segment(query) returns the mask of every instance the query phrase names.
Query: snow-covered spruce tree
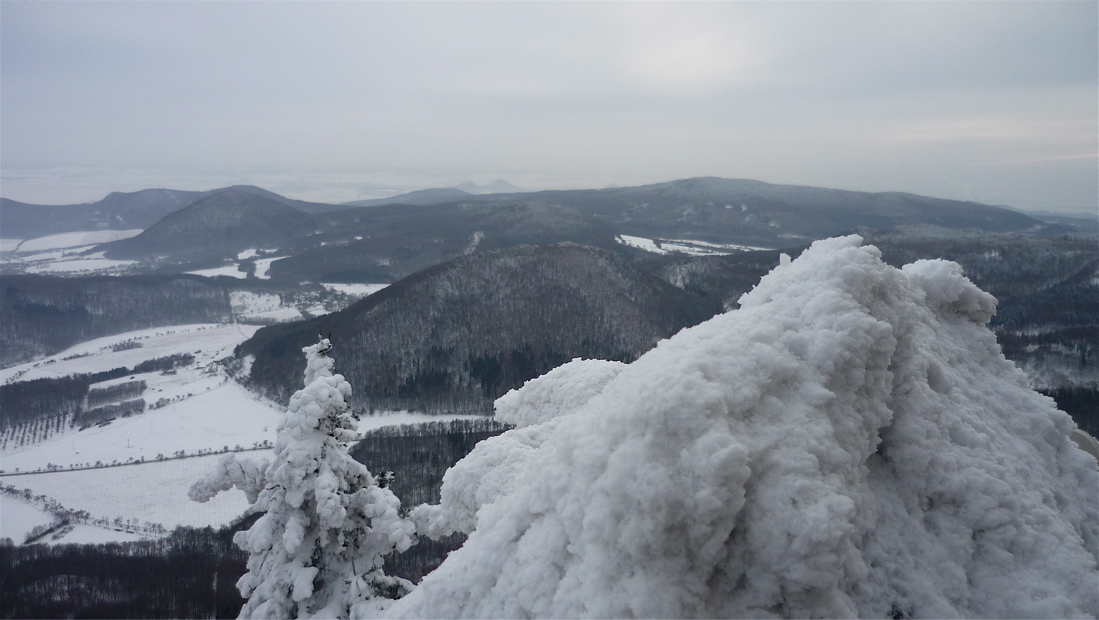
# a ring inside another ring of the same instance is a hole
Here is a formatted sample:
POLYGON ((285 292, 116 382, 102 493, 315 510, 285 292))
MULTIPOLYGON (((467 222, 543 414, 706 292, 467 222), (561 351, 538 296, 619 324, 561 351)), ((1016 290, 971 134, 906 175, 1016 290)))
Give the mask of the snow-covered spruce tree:
MULTIPOLYGON (((285 418, 279 424, 273 459, 264 474, 265 483, 251 510, 266 513, 248 530, 237 534, 233 541, 250 554, 246 572, 237 584, 246 600, 240 618, 343 618, 371 616, 385 608, 388 599, 399 598, 413 586, 405 580, 386 576, 381 569, 382 558, 391 552, 407 550, 412 543, 414 524, 398 514, 399 501, 389 489, 380 487, 365 466, 350 457, 345 443, 356 437, 348 402, 352 389, 342 375, 332 373, 331 343, 325 338, 306 349, 305 387, 292 396, 285 418)), ((192 488, 192 498, 200 499, 232 486, 254 486, 253 476, 240 475, 233 463, 226 463, 192 488)))

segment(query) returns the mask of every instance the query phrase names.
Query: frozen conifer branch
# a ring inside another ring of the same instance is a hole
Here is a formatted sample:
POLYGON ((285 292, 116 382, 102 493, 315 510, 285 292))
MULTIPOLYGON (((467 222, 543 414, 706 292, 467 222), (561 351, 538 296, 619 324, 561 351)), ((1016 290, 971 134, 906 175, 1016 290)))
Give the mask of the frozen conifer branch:
POLYGON ((1069 440, 1075 424, 1047 398, 1030 390, 1022 372, 1004 358, 986 324, 996 304, 947 261, 920 261, 899 270, 882 263, 878 250, 851 237, 819 241, 795 260, 786 260, 740 301, 742 308, 683 331, 589 390, 582 373, 555 371, 498 401, 498 414, 522 426, 483 443, 445 476, 441 505, 420 507, 413 513, 431 534, 470 530, 469 541, 388 612, 391 617, 1091 617, 1099 616, 1099 475, 1094 460, 1069 440))

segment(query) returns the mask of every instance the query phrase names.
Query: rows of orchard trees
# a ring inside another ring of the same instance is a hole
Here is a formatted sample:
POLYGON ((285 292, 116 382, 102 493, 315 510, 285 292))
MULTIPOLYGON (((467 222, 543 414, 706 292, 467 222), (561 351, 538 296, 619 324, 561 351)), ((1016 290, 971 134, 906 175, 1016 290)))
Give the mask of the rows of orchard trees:
POLYGON ((24 445, 45 440, 51 435, 70 426, 78 426, 83 428, 143 412, 146 403, 141 397, 147 386, 144 380, 135 380, 104 387, 94 387, 99 383, 137 374, 153 372, 170 372, 176 368, 194 363, 194 356, 190 354, 175 354, 141 362, 132 368, 119 367, 99 372, 13 382, 0 386, 0 445, 24 445))

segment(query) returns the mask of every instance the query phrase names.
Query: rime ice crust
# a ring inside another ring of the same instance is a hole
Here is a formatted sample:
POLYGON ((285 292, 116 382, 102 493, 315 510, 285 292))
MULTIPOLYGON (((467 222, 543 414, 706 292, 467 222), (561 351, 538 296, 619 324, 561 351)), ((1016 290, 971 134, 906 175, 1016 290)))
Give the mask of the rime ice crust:
POLYGON ((543 376, 530 380, 519 389, 513 389, 494 402, 495 420, 521 428, 546 422, 554 418, 572 413, 601 391, 626 365, 620 362, 577 358, 548 372, 543 376))
POLYGON ((389 611, 396 617, 606 617, 777 616, 1070 617, 1099 615, 1099 475, 1092 460, 1068 439, 1074 425, 1049 399, 1030 391, 1021 372, 1003 358, 987 323, 996 302, 966 279, 955 263, 925 260, 898 270, 881 262, 878 250, 848 237, 817 242, 795 261, 784 262, 741 299, 741 309, 683 331, 624 368, 572 414, 511 431, 495 439, 498 451, 475 451, 443 485, 458 485, 454 497, 476 498, 463 508, 475 526, 466 544, 389 611), (509 481, 478 497, 478 475, 506 468, 509 481))
POLYGON ((436 538, 457 532, 470 533, 476 525, 476 515, 481 506, 494 502, 512 491, 518 475, 537 453, 537 449, 556 426, 554 419, 575 413, 627 366, 620 362, 577 358, 505 394, 494 402, 496 420, 517 426, 515 430, 482 441, 460 462, 444 474, 440 505, 422 505, 412 511, 419 533, 436 538))

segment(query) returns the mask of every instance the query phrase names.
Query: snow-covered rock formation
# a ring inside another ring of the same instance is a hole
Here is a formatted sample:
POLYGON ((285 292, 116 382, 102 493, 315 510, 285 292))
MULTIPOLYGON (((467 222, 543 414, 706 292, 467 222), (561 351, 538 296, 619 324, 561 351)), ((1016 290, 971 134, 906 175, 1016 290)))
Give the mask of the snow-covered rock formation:
POLYGON ((500 400, 502 416, 526 425, 480 445, 447 475, 441 506, 418 508, 414 516, 426 531, 472 530, 469 539, 411 593, 388 609, 393 617, 958 617, 1073 617, 1099 614, 1099 478, 1094 461, 1068 438, 1075 424, 1048 399, 1029 389, 1024 374, 1002 357, 994 336, 986 327, 996 301, 969 282, 955 263, 922 260, 898 271, 855 236, 817 242, 795 261, 786 260, 741 300, 741 307, 666 340, 632 364, 604 373, 591 384, 577 361, 500 400), (575 396, 556 400, 545 395, 559 390, 575 396))

